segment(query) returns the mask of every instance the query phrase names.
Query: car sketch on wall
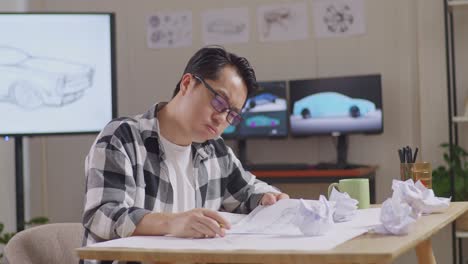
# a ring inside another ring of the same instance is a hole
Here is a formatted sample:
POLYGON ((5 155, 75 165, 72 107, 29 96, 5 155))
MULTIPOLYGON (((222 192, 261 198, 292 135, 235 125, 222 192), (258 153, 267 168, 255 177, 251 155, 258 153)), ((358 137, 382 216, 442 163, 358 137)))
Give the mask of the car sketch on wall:
POLYGON ((274 127, 279 125, 280 124, 280 120, 276 118, 272 118, 267 116, 261 115, 257 115, 246 119, 245 124, 249 127, 253 128, 258 127, 274 127))
POLYGON ((221 34, 226 35, 237 35, 242 33, 247 28, 245 24, 243 22, 227 19, 218 19, 211 21, 207 26, 207 31, 213 33, 221 34))
POLYGON ((243 111, 252 112, 258 112, 279 111, 283 111, 287 109, 286 100, 275 95, 271 93, 262 93, 248 99, 247 100, 243 111))
POLYGON ((352 98, 342 94, 334 92, 323 92, 304 97, 294 103, 293 111, 293 115, 300 116, 305 119, 311 118, 330 117, 347 117, 358 118, 366 115, 371 112, 376 111, 376 107, 374 103, 368 100, 352 98))
POLYGON ((56 58, 51 58, 34 56, 18 48, 10 47, 0 46, 0 102, 6 102, 15 104, 23 108, 32 109, 43 106, 47 106, 60 107, 76 101, 84 95, 86 89, 93 85, 94 69, 89 66, 56 58))

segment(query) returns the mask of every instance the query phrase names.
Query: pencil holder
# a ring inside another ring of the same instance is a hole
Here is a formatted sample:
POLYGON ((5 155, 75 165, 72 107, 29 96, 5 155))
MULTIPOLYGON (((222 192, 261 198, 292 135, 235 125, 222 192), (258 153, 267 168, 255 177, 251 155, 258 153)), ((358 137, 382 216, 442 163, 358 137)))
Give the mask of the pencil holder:
POLYGON ((414 163, 400 163, 400 178, 403 182, 409 179, 413 179, 414 182, 420 180, 422 184, 426 186, 428 188, 432 188, 432 168, 431 163, 427 162, 418 162, 414 163))
POLYGON ((414 163, 400 163, 400 179, 401 181, 405 181, 409 179, 413 179, 413 167, 414 163))
POLYGON ((419 180, 424 185, 428 188, 432 188, 432 167, 430 162, 418 162, 414 164, 412 168, 412 177, 415 182, 419 180))

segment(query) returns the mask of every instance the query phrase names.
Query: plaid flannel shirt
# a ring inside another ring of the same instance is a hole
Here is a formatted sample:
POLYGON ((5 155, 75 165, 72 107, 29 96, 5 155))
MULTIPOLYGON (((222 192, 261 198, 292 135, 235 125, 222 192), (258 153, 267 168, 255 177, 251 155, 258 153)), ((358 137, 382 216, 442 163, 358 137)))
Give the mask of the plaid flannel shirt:
MULTIPOLYGON (((129 236, 133 233, 139 221, 147 214, 153 212, 172 212, 173 198, 178 187, 172 185, 164 162, 165 158, 163 147, 159 140, 159 130, 157 112, 166 103, 161 103, 154 106, 144 114, 131 118, 119 118, 112 121, 103 129, 92 146, 85 162, 86 184, 85 206, 83 216, 83 223, 85 230, 83 245, 129 236)), ((195 203, 197 208, 204 208, 239 213, 248 213, 258 205, 264 192, 278 192, 273 187, 257 179, 249 172, 244 170, 241 164, 232 151, 224 142, 222 138, 218 138, 201 143, 192 143, 192 154, 195 182, 195 203)))

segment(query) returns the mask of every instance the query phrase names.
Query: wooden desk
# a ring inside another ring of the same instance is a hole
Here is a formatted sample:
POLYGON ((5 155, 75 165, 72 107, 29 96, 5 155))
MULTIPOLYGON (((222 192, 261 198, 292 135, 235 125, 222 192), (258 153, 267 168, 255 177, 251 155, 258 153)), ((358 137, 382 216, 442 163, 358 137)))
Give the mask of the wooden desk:
POLYGON ((376 201, 375 186, 376 186, 375 175, 377 168, 376 166, 371 166, 369 167, 365 167, 354 169, 326 170, 306 169, 308 170, 254 170, 250 172, 256 176, 256 177, 270 184, 281 183, 328 183, 337 182, 342 179, 351 178, 365 178, 369 179, 370 197, 370 203, 375 205, 376 201))
POLYGON ((416 248, 419 264, 428 264, 435 263, 432 250, 430 239, 437 232, 454 221, 468 209, 468 202, 453 202, 445 213, 425 216, 418 220, 414 230, 406 236, 388 236, 372 234, 366 234, 346 242, 331 250, 325 251, 249 251, 245 250, 221 251, 171 250, 160 250, 117 248, 78 248, 77 252, 80 258, 107 260, 113 260, 155 261, 175 263, 177 262, 216 263, 300 263, 390 263, 405 252, 416 248))

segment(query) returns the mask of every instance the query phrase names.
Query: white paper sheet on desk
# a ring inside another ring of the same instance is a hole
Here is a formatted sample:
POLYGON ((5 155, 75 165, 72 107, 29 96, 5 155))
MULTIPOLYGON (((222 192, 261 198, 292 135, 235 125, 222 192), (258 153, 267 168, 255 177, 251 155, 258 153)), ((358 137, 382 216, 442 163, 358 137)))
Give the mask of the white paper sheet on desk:
POLYGON ((311 251, 328 250, 332 249, 338 245, 367 232, 369 227, 380 223, 379 217, 380 213, 380 208, 357 210, 356 216, 352 221, 335 224, 332 230, 322 236, 311 237, 300 235, 275 235, 253 234, 227 234, 225 238, 191 239, 157 236, 131 237, 113 240, 90 245, 89 247, 114 247, 137 248, 167 250, 205 250, 209 251, 216 250, 280 250, 303 251, 311 251))
MULTIPOLYGON (((294 199, 279 200, 276 204, 269 206, 260 206, 258 207, 248 215, 241 220, 237 220, 232 226, 231 230, 227 230, 227 233, 232 234, 257 234, 280 235, 302 235, 303 233, 299 230, 298 226, 293 223, 297 216, 300 212, 299 208, 300 200, 294 199)), ((372 226, 380 224, 380 209, 376 208, 374 209, 356 210, 360 216, 359 220, 355 220, 336 224, 338 227, 345 226, 350 226, 361 227, 372 226)), ((310 200, 307 202, 320 202, 315 200, 310 200)))
POLYGON ((279 201, 273 205, 267 206, 259 206, 256 208, 249 214, 240 221, 235 224, 233 224, 231 230, 225 231, 230 234, 260 234, 279 235, 283 234, 288 235, 303 235, 294 223, 295 218, 299 212, 300 201, 296 199, 285 199, 279 201))
POLYGON ((231 225, 235 225, 242 221, 247 215, 248 214, 238 214, 226 212, 218 212, 219 214, 231 223, 231 225))

